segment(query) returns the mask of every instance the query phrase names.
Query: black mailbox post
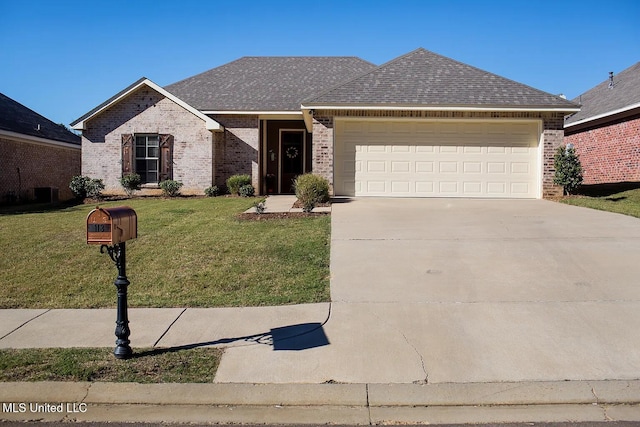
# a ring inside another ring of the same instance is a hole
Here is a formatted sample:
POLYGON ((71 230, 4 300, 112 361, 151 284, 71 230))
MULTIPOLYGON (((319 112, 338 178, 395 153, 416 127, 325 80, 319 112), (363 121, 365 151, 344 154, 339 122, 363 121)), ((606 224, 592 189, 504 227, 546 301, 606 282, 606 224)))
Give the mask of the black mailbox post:
POLYGON ((114 354, 117 359, 127 359, 133 354, 129 339, 130 333, 128 317, 127 288, 130 283, 126 276, 126 241, 137 237, 137 216, 134 210, 126 206, 110 208, 102 208, 98 207, 90 212, 87 218, 87 244, 101 244, 100 253, 107 252, 118 269, 118 275, 114 283, 117 289, 117 316, 115 334, 117 338, 114 354))

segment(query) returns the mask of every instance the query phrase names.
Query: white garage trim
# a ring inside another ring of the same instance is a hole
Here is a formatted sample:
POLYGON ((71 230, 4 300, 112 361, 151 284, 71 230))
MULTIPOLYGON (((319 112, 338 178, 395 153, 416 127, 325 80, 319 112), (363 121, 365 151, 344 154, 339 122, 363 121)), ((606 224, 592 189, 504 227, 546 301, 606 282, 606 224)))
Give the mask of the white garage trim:
POLYGON ((357 196, 413 197, 542 198, 542 121, 538 119, 438 119, 337 117, 334 122, 334 189, 336 195, 357 196))

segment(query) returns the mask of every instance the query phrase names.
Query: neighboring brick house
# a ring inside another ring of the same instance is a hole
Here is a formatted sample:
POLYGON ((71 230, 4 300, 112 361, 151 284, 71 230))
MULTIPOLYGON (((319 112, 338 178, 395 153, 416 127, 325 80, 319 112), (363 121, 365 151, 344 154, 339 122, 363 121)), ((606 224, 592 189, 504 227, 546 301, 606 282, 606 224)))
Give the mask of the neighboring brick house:
POLYGON ((583 169, 583 185, 591 185, 617 183, 640 183, 640 61, 617 75, 610 74, 609 78, 572 101, 582 105, 581 111, 565 118, 565 144, 573 144, 580 159, 583 169))
POLYGON ((354 57, 246 57, 162 88, 143 78, 74 122, 72 126, 83 131, 83 174, 106 180, 107 191, 120 192, 118 180, 123 173, 134 170, 142 175, 150 189, 156 187, 160 180, 170 178, 184 182, 184 191, 201 194, 211 184, 223 185, 228 176, 239 173, 249 174, 259 194, 292 193, 291 181, 300 173, 313 172, 328 178, 335 196, 462 197, 504 197, 537 198, 561 194, 561 189, 553 184, 553 152, 563 142, 563 116, 579 110, 575 103, 419 48, 379 67, 354 57))
POLYGON ((81 151, 80 136, 74 134, 61 125, 55 123, 8 97, 0 93, 0 204, 34 200, 45 202, 63 201, 74 197, 68 186, 72 177, 81 173, 81 151))

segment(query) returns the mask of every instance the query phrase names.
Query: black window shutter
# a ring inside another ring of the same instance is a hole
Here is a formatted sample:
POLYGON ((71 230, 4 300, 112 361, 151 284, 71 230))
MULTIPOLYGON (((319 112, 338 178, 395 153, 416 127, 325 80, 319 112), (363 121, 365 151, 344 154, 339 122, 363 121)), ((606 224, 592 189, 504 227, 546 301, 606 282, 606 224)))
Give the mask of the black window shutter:
POLYGON ((160 174, 159 179, 160 181, 169 180, 173 180, 173 147, 174 139, 173 135, 165 134, 159 134, 160 156, 160 174))
POLYGON ((122 175, 130 174, 135 172, 134 163, 134 138, 133 134, 122 134, 122 175))

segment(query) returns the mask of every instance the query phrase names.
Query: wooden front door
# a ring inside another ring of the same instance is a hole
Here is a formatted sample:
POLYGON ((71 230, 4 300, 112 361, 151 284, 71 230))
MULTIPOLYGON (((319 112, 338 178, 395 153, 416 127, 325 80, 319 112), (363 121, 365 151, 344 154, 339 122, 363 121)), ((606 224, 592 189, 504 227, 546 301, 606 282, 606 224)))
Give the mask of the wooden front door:
POLYGON ((280 129, 280 153, 279 157, 280 161, 279 168, 279 193, 294 193, 293 182, 295 178, 305 172, 305 136, 306 132, 303 130, 292 130, 280 129))

